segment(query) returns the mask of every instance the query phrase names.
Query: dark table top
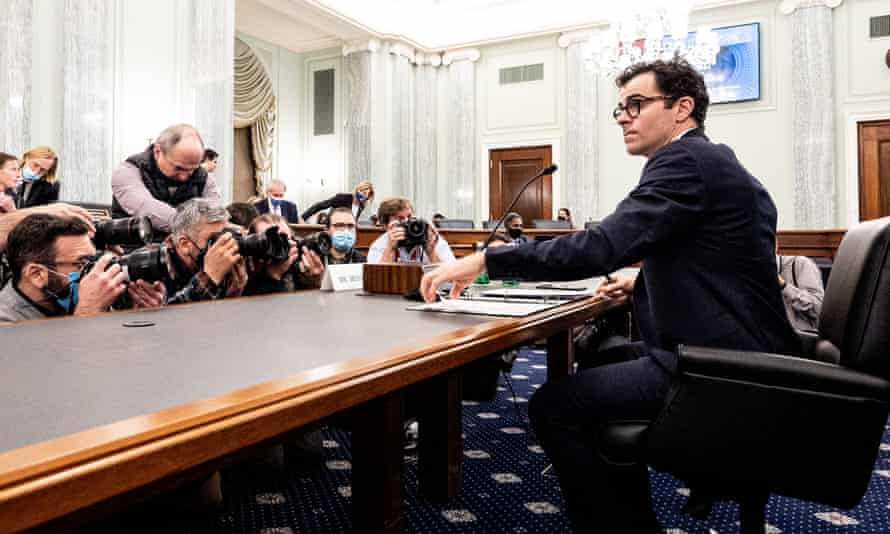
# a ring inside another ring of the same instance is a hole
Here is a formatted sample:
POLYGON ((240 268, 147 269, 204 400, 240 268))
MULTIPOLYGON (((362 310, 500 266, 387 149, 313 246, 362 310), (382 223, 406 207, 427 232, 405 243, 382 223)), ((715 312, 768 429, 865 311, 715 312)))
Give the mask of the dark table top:
POLYGON ((93 317, 38 321, 0 327, 2 377, 0 421, 0 453, 117 421, 208 398, 309 371, 309 380, 330 378, 344 363, 380 355, 445 334, 494 320, 486 317, 409 312, 404 309, 413 302, 397 297, 312 291, 300 293, 175 306, 155 311, 104 314, 93 317), (153 321, 156 325, 140 328, 124 327, 122 323, 139 320, 153 321))

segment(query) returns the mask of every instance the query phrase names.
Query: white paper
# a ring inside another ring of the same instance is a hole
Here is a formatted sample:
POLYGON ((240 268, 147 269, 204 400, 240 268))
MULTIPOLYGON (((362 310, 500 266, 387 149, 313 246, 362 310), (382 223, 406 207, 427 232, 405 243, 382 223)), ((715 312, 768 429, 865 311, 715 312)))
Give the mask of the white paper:
POLYGON ((332 291, 359 290, 363 288, 363 270, 364 264, 357 263, 351 264, 334 264, 328 265, 323 276, 321 290, 332 291))
POLYGON ((488 300, 444 299, 439 302, 408 307, 407 310, 452 313, 507 317, 522 317, 557 306, 559 302, 509 302, 488 300))

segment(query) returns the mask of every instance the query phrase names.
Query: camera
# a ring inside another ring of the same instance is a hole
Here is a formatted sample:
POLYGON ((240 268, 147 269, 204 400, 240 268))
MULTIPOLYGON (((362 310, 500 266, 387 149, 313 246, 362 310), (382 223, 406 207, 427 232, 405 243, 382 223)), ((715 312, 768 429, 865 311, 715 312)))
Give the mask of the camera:
POLYGON ((291 245, 286 235, 280 233, 278 227, 270 227, 264 233, 252 234, 244 236, 234 230, 227 229, 222 232, 212 234, 208 241, 208 249, 225 233, 230 233, 238 245, 238 251, 241 256, 276 261, 284 260, 288 258, 291 245))
POLYGON ((153 231, 149 218, 143 216, 109 220, 94 220, 95 233, 93 237, 94 246, 100 250, 109 245, 140 246, 150 243, 153 235, 153 231))
MULTIPOLYGON (((160 245, 149 245, 122 256, 111 258, 108 267, 116 264, 120 265, 122 271, 126 274, 128 281, 143 280, 149 283, 162 280, 168 275, 166 250, 160 245)), ((91 258, 89 263, 84 267, 83 274, 85 275, 89 273, 104 253, 100 253, 91 258)))
POLYGON ((332 246, 332 241, 330 235, 326 232, 318 232, 300 238, 296 238, 296 242, 299 252, 295 265, 302 259, 302 248, 305 247, 319 255, 320 259, 328 255, 332 246))
POLYGON ((398 247, 409 249, 418 246, 425 247, 427 243, 429 223, 425 220, 420 218, 411 217, 401 225, 405 233, 405 237, 398 242, 398 247))

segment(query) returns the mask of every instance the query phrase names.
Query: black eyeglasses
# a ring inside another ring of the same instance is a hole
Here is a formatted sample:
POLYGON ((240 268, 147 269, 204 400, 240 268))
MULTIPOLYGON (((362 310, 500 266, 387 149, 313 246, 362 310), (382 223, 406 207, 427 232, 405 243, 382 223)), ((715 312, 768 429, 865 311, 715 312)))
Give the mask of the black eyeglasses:
POLYGON ((349 230, 351 231, 356 229, 356 225, 351 223, 334 223, 330 225, 334 230, 339 231, 349 230))
POLYGON ((627 99, 625 104, 618 103, 613 111, 613 119, 618 120, 622 112, 626 112, 630 118, 634 118, 638 117, 644 104, 649 102, 661 100, 667 101, 671 101, 675 100, 675 97, 660 95, 662 96, 646 97, 632 97, 627 99))

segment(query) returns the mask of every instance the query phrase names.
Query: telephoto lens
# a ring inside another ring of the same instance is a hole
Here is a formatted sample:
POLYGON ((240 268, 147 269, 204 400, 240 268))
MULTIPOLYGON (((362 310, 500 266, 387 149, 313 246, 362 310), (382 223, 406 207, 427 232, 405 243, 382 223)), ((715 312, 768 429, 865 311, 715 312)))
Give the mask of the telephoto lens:
POLYGON ((100 250, 110 245, 139 246, 151 243, 153 232, 149 217, 132 217, 112 220, 94 220, 95 233, 93 237, 94 246, 100 250))
POLYGON ((116 260, 120 265, 130 281, 141 280, 148 282, 162 281, 168 273, 166 249, 159 245, 150 245, 122 256, 116 260))
POLYGON ((270 227, 263 233, 244 236, 236 231, 229 229, 211 235, 208 241, 208 249, 225 233, 229 233, 238 244, 238 251, 241 256, 274 261, 279 261, 287 259, 290 249, 290 243, 287 236, 281 233, 277 227, 270 227))

